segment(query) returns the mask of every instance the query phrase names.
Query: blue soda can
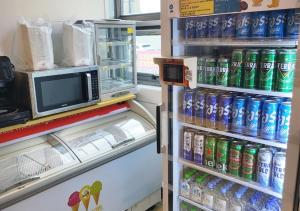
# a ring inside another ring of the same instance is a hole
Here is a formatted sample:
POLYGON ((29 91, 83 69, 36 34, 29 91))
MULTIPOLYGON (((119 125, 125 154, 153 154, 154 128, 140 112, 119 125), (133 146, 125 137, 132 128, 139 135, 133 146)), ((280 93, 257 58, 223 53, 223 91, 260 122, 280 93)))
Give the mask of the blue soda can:
POLYGON ((287 143, 288 139, 290 123, 291 113, 291 102, 282 102, 279 107, 278 120, 277 130, 277 134, 276 139, 280 141, 280 142, 287 143))
POLYGON ((205 123, 206 127, 215 129, 216 128, 217 120, 218 101, 218 97, 216 93, 208 93, 206 96, 206 119, 205 123))
POLYGON ((249 13, 241 13, 237 15, 236 22, 236 37, 239 38, 248 38, 250 37, 251 25, 251 14, 249 13))
POLYGON ((231 37, 229 38, 235 37, 236 25, 236 15, 235 15, 229 14, 231 15, 223 15, 222 18, 222 37, 227 37, 227 38, 231 37))
POLYGON ((284 152, 276 152, 273 158, 272 175, 271 182, 271 186, 272 188, 275 192, 282 193, 284 184, 285 167, 286 161, 286 153, 284 152))
POLYGON ((233 103, 232 118, 232 125, 231 130, 234 132, 239 133, 243 133, 245 122, 246 117, 245 113, 246 107, 246 98, 242 96, 238 96, 234 99, 233 103))
POLYGON ((225 94, 219 96, 218 111, 218 118, 217 129, 223 131, 229 131, 230 129, 231 119, 232 107, 232 103, 233 99, 231 95, 225 94))
POLYGON ((195 22, 196 30, 196 38, 206 38, 208 35, 208 24, 209 20, 208 17, 200 17, 196 19, 196 24, 195 22))
POLYGON ((195 107, 194 105, 195 113, 195 119, 196 125, 203 126, 205 126, 205 101, 206 93, 203 91, 199 90, 196 92, 195 99, 195 107))
POLYGON ((187 89, 184 94, 183 107, 184 121, 188 123, 194 123, 195 119, 194 106, 194 94, 193 90, 187 89))
POLYGON ((191 38, 195 38, 196 36, 195 18, 186 18, 185 23, 185 37, 186 39, 191 38))
POLYGON ((263 187, 268 187, 270 186, 271 176, 271 170, 273 154, 271 150, 268 148, 261 148, 259 151, 257 159, 257 173, 256 171, 257 182, 263 187))
POLYGON ((252 18, 251 35, 252 38, 263 38, 267 36, 268 18, 268 13, 264 12, 255 12, 257 13, 253 13, 252 18))
POLYGON ((268 36, 274 38, 283 38, 284 36, 284 32, 285 32, 284 28, 286 19, 286 12, 283 10, 275 10, 271 12, 270 11, 269 19, 269 23, 268 36))
POLYGON ((259 133, 259 129, 260 123, 259 125, 261 111, 260 113, 261 107, 261 100, 257 98, 250 98, 247 104, 246 119, 246 128, 245 133, 248 135, 253 136, 257 136, 259 133))
POLYGON ((293 38, 298 38, 299 30, 299 24, 296 24, 295 20, 296 16, 295 13, 295 9, 292 9, 288 11, 287 18, 287 24, 286 33, 286 37, 293 38))
POLYGON ((221 28, 222 20, 222 16, 218 15, 214 16, 210 16, 209 18, 208 33, 208 37, 211 38, 216 38, 221 37, 221 28))
POLYGON ((275 139, 276 131, 277 112, 278 108, 278 104, 276 101, 272 100, 265 100, 265 101, 262 108, 261 128, 260 132, 260 136, 265 139, 271 140, 275 139))

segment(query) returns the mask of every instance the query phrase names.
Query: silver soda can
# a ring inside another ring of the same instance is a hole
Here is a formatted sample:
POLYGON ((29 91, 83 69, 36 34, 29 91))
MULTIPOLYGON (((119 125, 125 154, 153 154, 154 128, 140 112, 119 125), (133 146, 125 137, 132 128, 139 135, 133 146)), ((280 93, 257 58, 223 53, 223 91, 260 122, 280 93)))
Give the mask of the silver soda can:
POLYGON ((186 130, 184 131, 183 144, 183 158, 190 161, 193 161, 193 144, 194 132, 186 130))
POLYGON ((268 148, 261 148, 259 151, 258 155, 257 166, 257 181, 260 185, 264 187, 268 187, 270 185, 271 175, 271 170, 273 154, 272 150, 268 148))
POLYGON ((195 134, 194 139, 194 161, 196 164, 203 165, 204 163, 204 149, 205 135, 203 134, 195 134))
POLYGON ((284 152, 276 152, 273 159, 272 174, 272 179, 271 186, 274 191, 280 193, 282 193, 284 184, 285 166, 286 162, 286 153, 284 152))

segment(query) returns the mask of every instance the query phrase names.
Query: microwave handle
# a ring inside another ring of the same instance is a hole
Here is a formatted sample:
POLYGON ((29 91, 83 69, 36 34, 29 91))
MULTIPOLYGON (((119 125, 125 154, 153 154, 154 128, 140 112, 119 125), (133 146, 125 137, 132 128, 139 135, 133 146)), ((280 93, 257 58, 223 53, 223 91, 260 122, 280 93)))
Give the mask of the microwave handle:
POLYGON ((92 101, 92 82, 91 75, 90 73, 86 73, 85 75, 86 77, 87 91, 88 101, 92 101))

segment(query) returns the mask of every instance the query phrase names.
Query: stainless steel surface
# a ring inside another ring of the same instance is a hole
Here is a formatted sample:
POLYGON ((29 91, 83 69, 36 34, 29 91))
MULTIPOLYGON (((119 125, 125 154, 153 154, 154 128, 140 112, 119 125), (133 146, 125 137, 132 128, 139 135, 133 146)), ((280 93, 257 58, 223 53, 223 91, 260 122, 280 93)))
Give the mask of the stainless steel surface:
POLYGON ((88 100, 89 102, 92 101, 92 83, 91 74, 90 73, 86 73, 86 77, 88 90, 88 100))

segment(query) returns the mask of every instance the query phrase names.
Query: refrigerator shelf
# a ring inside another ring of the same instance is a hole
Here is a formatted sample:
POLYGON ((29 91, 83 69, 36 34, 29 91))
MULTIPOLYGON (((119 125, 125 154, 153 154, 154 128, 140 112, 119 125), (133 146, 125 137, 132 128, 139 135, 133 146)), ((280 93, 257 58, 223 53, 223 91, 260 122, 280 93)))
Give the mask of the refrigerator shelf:
POLYGON ((205 211, 214 211, 211 209, 207 208, 204 206, 200 204, 189 199, 182 196, 179 196, 179 198, 180 200, 188 203, 189 204, 199 208, 205 211))
POLYGON ((192 128, 195 129, 212 133, 225 136, 242 140, 248 141, 265 145, 279 148, 283 149, 287 149, 287 144, 271 140, 267 140, 254 137, 238 134, 230 132, 219 131, 219 130, 209 128, 198 126, 188 123, 186 123, 182 122, 181 124, 186 127, 192 128))
POLYGON ((201 84, 197 84, 197 87, 213 89, 217 90, 228 91, 244 93, 253 94, 263 95, 270 96, 279 97, 283 97, 292 98, 292 93, 279 92, 273 91, 259 90, 255 89, 251 89, 232 87, 228 87, 219 85, 201 84))
POLYGON ((222 178, 226 180, 231 181, 244 186, 251 188, 264 193, 281 199, 282 198, 282 194, 275 192, 269 188, 267 188, 261 187, 259 183, 247 181, 242 178, 235 177, 231 175, 221 173, 216 170, 206 167, 197 165, 189 161, 179 158, 178 162, 182 164, 187 167, 190 167, 197 170, 222 178))

